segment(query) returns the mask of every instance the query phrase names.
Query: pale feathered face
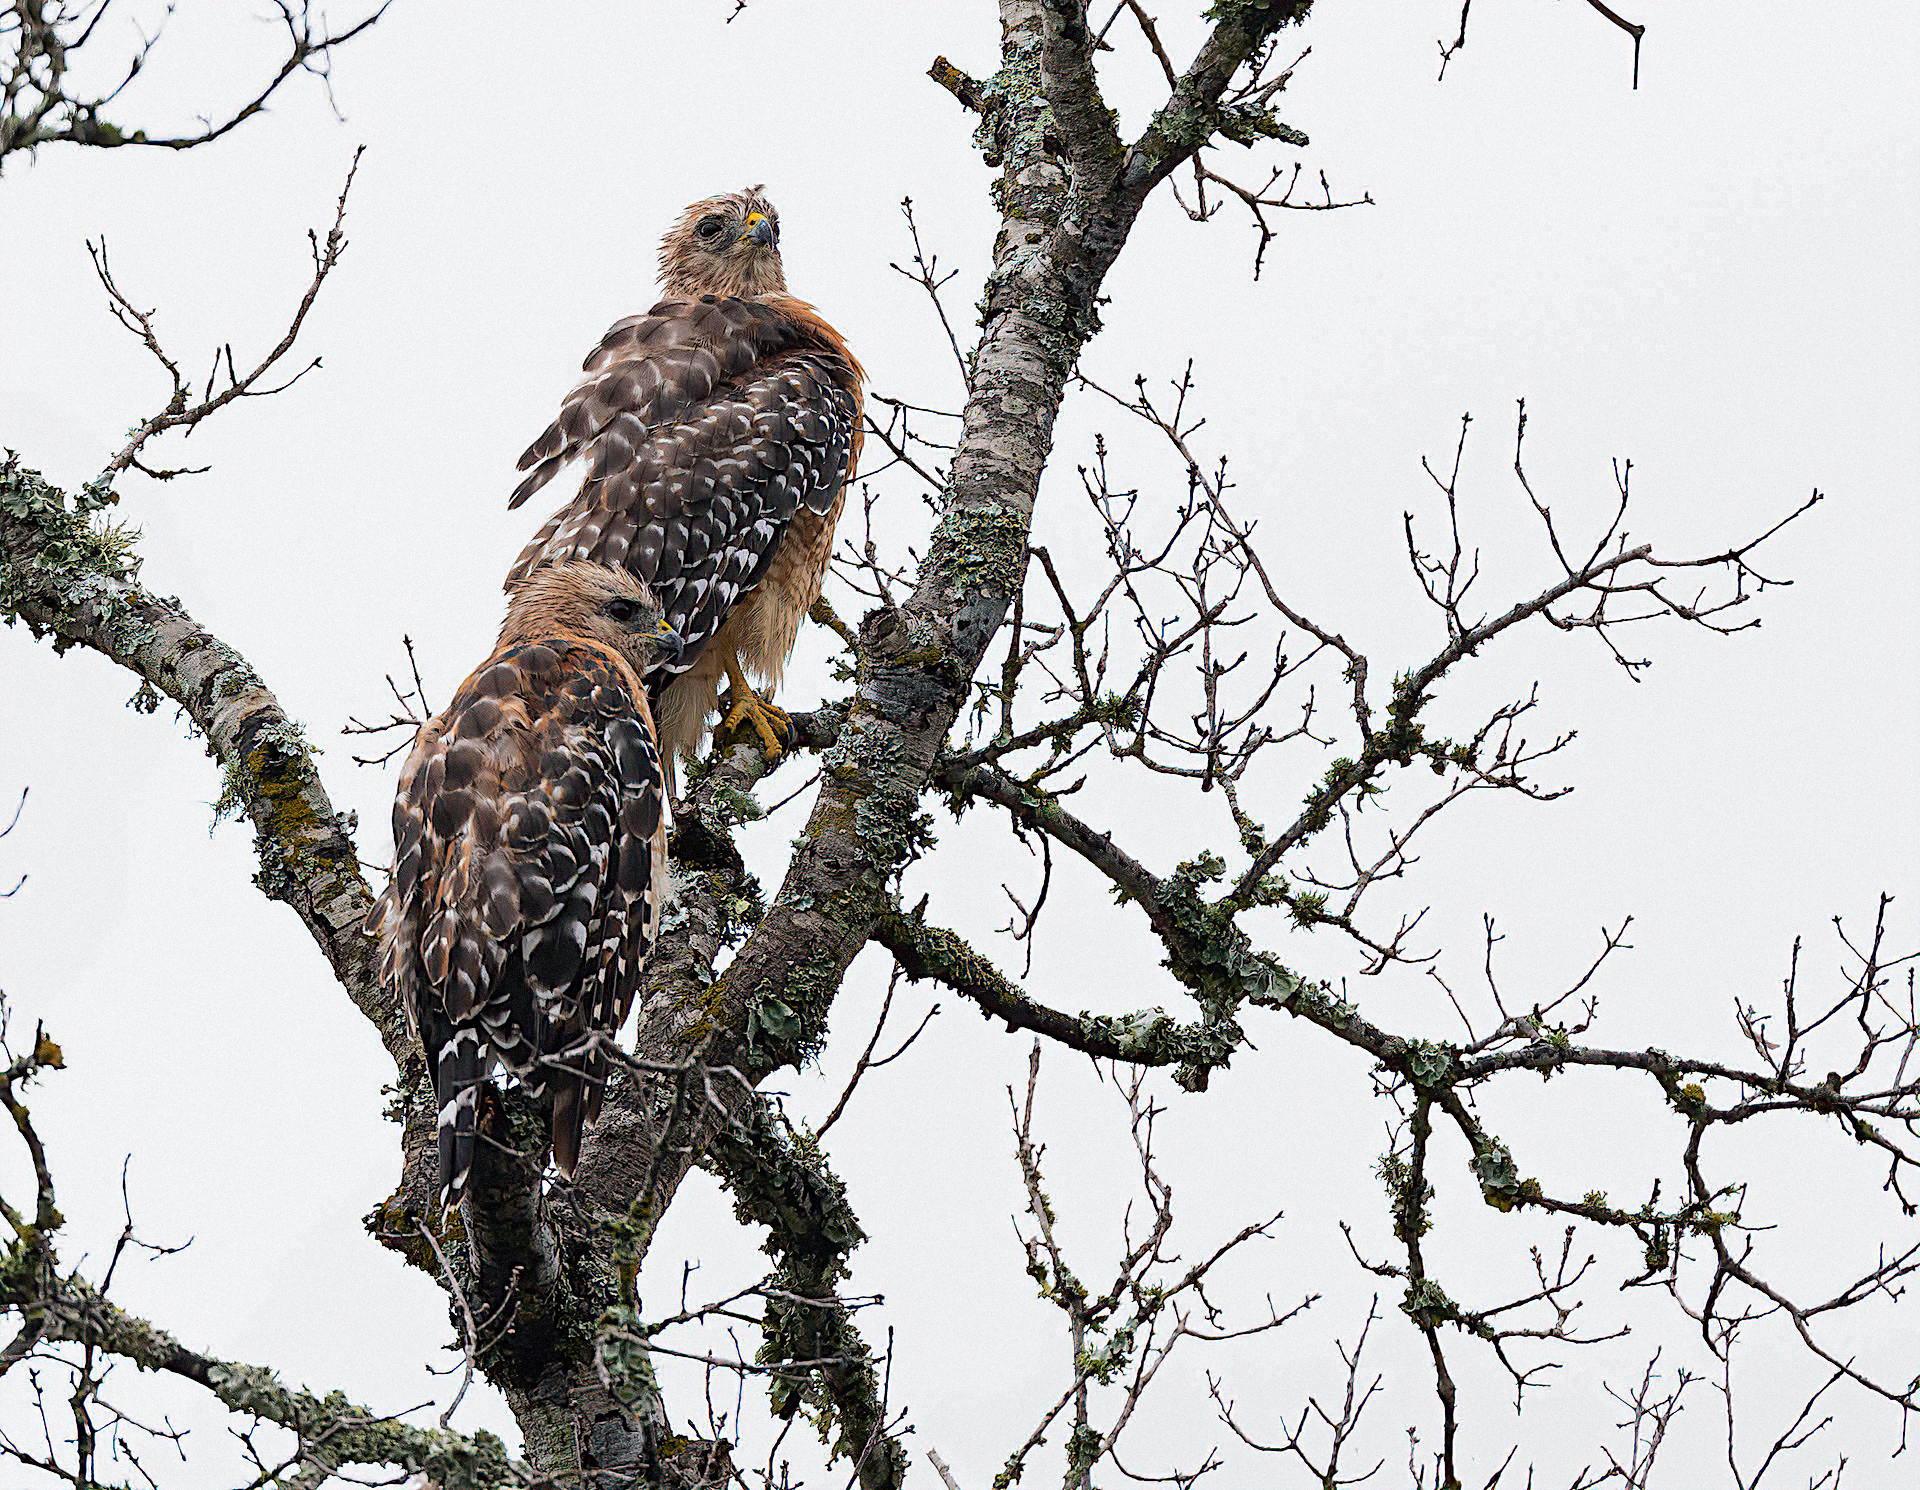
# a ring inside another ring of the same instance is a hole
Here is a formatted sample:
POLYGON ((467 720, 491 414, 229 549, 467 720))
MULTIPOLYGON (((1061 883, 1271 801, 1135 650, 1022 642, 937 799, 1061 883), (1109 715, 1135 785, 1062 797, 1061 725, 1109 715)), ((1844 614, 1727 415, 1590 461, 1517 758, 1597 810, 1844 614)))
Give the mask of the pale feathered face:
POLYGON ((661 280, 668 295, 690 297, 701 295, 752 296, 786 290, 780 251, 779 214, 757 185, 742 192, 709 198, 690 205, 662 240, 660 259, 661 280))
POLYGON ((586 561, 576 561, 536 569, 511 595, 499 645, 569 638, 589 641, 624 658, 642 679, 661 663, 678 659, 683 640, 667 622, 651 590, 628 571, 586 561))

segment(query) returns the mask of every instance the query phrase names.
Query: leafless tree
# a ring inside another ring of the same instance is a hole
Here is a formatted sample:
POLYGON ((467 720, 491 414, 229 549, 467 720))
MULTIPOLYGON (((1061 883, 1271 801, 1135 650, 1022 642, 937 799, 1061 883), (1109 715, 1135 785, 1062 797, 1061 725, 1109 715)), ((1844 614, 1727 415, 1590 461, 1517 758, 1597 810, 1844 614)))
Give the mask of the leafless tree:
MULTIPOLYGON (((1279 1219, 1254 1217, 1194 1259, 1172 1250, 1173 1191, 1154 1149, 1156 1066, 1186 1100, 1279 1023, 1365 1056, 1391 1138, 1379 1164, 1394 1250, 1352 1253, 1381 1293, 1341 1354, 1345 1381, 1279 1422, 1258 1421, 1216 1376, 1217 1433, 1327 1487, 1370 1482, 1390 1460, 1371 1432, 1369 1361, 1392 1330, 1430 1371, 1437 1418, 1406 1450, 1409 1484, 1460 1485, 1468 1416, 1454 1373, 1462 1354, 1483 1351, 1522 1398, 1566 1355, 1615 1333, 1581 1316, 1605 1238, 1629 1238, 1643 1263, 1631 1285, 1660 1292, 1724 1365, 1761 1319, 1785 1320, 1826 1381, 1765 1445, 1734 1441, 1734 1378, 1646 1372, 1613 1393, 1626 1418, 1577 1483, 1644 1486, 1681 1402, 1720 1392, 1736 1483, 1751 1487, 1819 1432, 1828 1393, 1867 1393, 1911 1415, 1920 1383, 1844 1344, 1839 1321, 1900 1297, 1920 1244, 1888 1244, 1830 1297, 1801 1296, 1779 1279, 1741 1173, 1707 1140, 1736 1127, 1809 1119, 1882 1157, 1888 1190, 1912 1216, 1920 1074, 1913 966, 1881 901, 1861 927, 1836 928, 1847 967, 1837 983, 1801 977, 1798 944, 1780 994, 1740 1002, 1744 1063, 1600 1044, 1593 987, 1627 932, 1607 931, 1589 967, 1547 998, 1503 990, 1489 921, 1480 989, 1447 984, 1417 915, 1379 909, 1440 816, 1481 795, 1553 796, 1536 772, 1567 740, 1528 734, 1537 694, 1521 687, 1461 731, 1433 724, 1433 703, 1517 632, 1559 631, 1635 673, 1655 627, 1739 631, 1774 584, 1763 545, 1821 499, 1784 504, 1778 522, 1692 554, 1629 533, 1631 467, 1616 470, 1609 518, 1583 530, 1527 474, 1525 405, 1512 418, 1513 469, 1546 571, 1536 588, 1489 594, 1460 472, 1470 421, 1403 530, 1410 581, 1435 615, 1434 648, 1384 665, 1288 597, 1222 452, 1205 445, 1191 366, 1106 388, 1078 371, 1129 228, 1164 181, 1196 220, 1247 211, 1262 258, 1283 212, 1365 203, 1276 170, 1247 185, 1215 164, 1216 145, 1302 141, 1280 115, 1306 0, 1215 0, 1204 43, 1180 65, 1146 6, 1124 0, 1099 27, 1079 0, 1001 0, 1002 66, 988 79, 932 63, 993 169, 1000 226, 976 335, 956 326, 908 206, 913 278, 929 296, 932 356, 953 359, 962 403, 950 411, 877 397, 864 484, 922 495, 935 518, 925 551, 895 552, 850 518, 838 563, 846 594, 872 605, 857 624, 817 609, 842 642, 845 695, 794 721, 821 769, 790 858, 749 866, 735 841, 770 763, 751 736, 723 738, 689 779, 676 839, 677 897, 618 1076, 571 1185, 544 1172, 540 1112, 503 1093, 463 1211, 444 1221, 433 1202, 434 1104, 420 1054, 376 973, 357 826, 333 808, 305 739, 248 661, 138 579, 135 537, 106 517, 126 473, 181 474, 142 460, 152 441, 272 388, 345 246, 349 175, 284 338, 255 359, 224 350, 201 385, 94 251, 101 286, 168 379, 163 406, 77 491, 56 490, 12 454, 0 470, 0 610, 56 646, 97 650, 181 706, 225 768, 229 803, 255 826, 263 893, 292 907, 391 1057, 403 1176, 370 1222, 383 1242, 443 1288, 467 1364, 500 1388, 524 1431, 522 1446, 382 1415, 341 1394, 289 1390, 265 1366, 204 1356, 111 1299, 119 1248, 93 1279, 62 1261, 54 1175, 27 1099, 65 1060, 43 1029, 0 1047, 0 1092, 34 1179, 30 1197, 6 1201, 0 1304, 16 1323, 0 1372, 25 1374, 35 1430, 0 1433, 0 1455, 83 1490, 146 1469, 178 1436, 112 1406, 120 1362, 194 1382, 250 1424, 254 1485, 317 1487, 345 1471, 445 1485, 786 1485, 777 1440, 755 1469, 710 1389, 704 1430, 659 1391, 652 1360, 688 1356, 717 1378, 763 1382, 777 1419, 809 1418, 858 1485, 898 1486, 910 1463, 887 1369, 842 1284, 862 1228, 819 1142, 762 1089, 817 1049, 850 963, 871 942, 895 959, 894 984, 929 982, 1034 1038, 1027 1091, 1008 1093, 1026 1212, 1014 1243, 1062 1326, 1062 1379, 995 1483, 1012 1483, 1051 1432, 1065 1440, 1069 1488, 1113 1476, 1194 1484, 1218 1463, 1204 1432, 1182 1468, 1137 1474, 1124 1443, 1170 1353, 1261 1335, 1283 1350, 1311 1296, 1237 1317, 1208 1294, 1212 1271, 1279 1219), (1015 937, 1041 935, 1055 874, 1102 881, 1157 940, 1178 1014, 1092 1015, 1057 1006, 898 894, 903 867, 938 854, 935 813, 986 812, 1041 856, 1039 889, 1008 893, 1015 937), (1057 1230, 1033 1104, 1048 1046, 1101 1061, 1132 1140, 1142 1201, 1112 1265, 1077 1260, 1057 1230), (1487 1095, 1583 1068, 1612 1080, 1612 1103, 1664 1106, 1681 1119, 1674 1152, 1647 1156, 1644 1200, 1564 1193, 1536 1178, 1537 1136, 1496 1124, 1487 1095), (752 1288, 643 1316, 633 1280, 692 1166, 710 1168, 767 1238, 773 1268, 752 1288), (1034 505, 1061 401, 1075 388, 1160 445, 1164 468, 1126 478, 1100 441, 1078 474, 1104 553, 1094 570, 1032 542, 1034 505), (1431 1247, 1443 1137, 1464 1150, 1485 1227, 1543 1212, 1565 1228, 1504 1295, 1471 1299, 1440 1275, 1431 1247), (1224 807, 1231 836, 1184 845, 1176 868, 1091 808, 1090 778, 1224 807), (1434 979, 1459 1021, 1441 1040, 1378 1023, 1341 980, 1398 969, 1434 979), (1102 52, 1139 47, 1164 71, 1165 99, 1136 139, 1123 139, 1101 93, 1102 52), (1250 928, 1269 910, 1345 942, 1350 961, 1287 965, 1250 928), (1275 825, 1255 816, 1276 782, 1295 782, 1300 806, 1275 825)), ((187 147, 218 138, 378 16, 336 33, 288 5, 289 62, 253 100, 194 134, 154 141, 100 118, 116 95, 69 96, 64 60, 95 37, 104 7, 14 5, 2 152, 53 143, 187 147)), ((409 726, 428 712, 417 672, 388 723, 409 726)), ((876 1026, 853 1078, 885 1063, 876 1026)))

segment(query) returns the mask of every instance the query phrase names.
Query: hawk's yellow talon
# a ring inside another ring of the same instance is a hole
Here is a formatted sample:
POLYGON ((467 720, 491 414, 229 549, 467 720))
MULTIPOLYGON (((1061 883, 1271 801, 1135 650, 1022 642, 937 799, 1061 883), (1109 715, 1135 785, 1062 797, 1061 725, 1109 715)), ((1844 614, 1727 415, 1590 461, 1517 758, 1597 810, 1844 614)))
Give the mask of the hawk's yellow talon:
POLYGON ((721 724, 721 733, 732 730, 744 720, 750 724, 763 743, 768 760, 775 760, 788 749, 794 740, 795 732, 786 712, 766 700, 747 683, 736 657, 729 656, 725 664, 733 705, 721 724))

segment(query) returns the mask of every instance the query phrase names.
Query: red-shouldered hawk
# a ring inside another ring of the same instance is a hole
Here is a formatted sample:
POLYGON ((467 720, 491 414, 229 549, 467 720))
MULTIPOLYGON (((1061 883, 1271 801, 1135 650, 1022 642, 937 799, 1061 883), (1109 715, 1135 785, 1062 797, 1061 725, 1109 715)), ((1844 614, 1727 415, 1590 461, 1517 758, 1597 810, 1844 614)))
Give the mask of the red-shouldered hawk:
POLYGON ((658 927, 670 817, 660 751, 642 677, 679 650, 679 640, 646 588, 624 570, 572 561, 541 570, 513 593, 493 656, 463 683, 447 709, 420 730, 401 776, 393 813, 396 852, 392 880, 368 919, 383 941, 382 976, 399 994, 433 1071, 439 1111, 439 1179, 449 1205, 463 1197, 472 1160, 478 1089, 496 1058, 534 1095, 550 1101, 553 1161, 571 1175, 585 1123, 598 1117, 608 1068, 607 1056, 587 1036, 613 1037, 624 1022, 658 927))
POLYGON ((737 701, 728 726, 746 716, 776 754, 787 731, 784 715, 748 688, 741 665, 776 687, 803 618, 819 594, 835 526, 861 446, 864 372, 837 332, 811 306, 786 294, 776 210, 756 187, 692 204, 661 242, 661 276, 669 299, 612 327, 584 364, 587 375, 518 464, 530 473, 510 499, 517 507, 574 460, 584 463, 582 486, 521 554, 505 582, 510 591, 543 566, 580 558, 624 566, 652 587, 686 645, 683 657, 661 666, 649 681, 671 778, 674 756, 698 749, 724 673, 737 701))

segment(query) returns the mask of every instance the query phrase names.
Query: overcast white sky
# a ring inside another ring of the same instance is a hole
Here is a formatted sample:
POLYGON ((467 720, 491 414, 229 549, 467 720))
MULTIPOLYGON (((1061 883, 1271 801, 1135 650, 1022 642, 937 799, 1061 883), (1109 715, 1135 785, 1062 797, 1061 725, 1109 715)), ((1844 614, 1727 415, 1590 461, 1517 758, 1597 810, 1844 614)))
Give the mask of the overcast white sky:
MULTIPOLYGON (((1455 987, 1472 987, 1482 913, 1500 917, 1508 987, 1524 1005, 1568 982, 1625 915, 1634 948, 1601 981, 1604 1043, 1732 1055, 1731 1000, 1769 995, 1803 936, 1809 977, 1832 979, 1834 914, 1865 920, 1884 889, 1913 941, 1920 353, 1914 115, 1920 16, 1907 6, 1650 5, 1640 90, 1630 91, 1627 40, 1585 5, 1482 4, 1443 85, 1434 73, 1459 7, 1408 1, 1317 13, 1284 112, 1314 143, 1297 157, 1373 207, 1287 218, 1258 284, 1242 220, 1197 227, 1160 199, 1126 247, 1086 372, 1114 385, 1196 366, 1205 451, 1232 451, 1239 494, 1293 603, 1369 651, 1379 680, 1437 646, 1399 551, 1402 510, 1434 511, 1420 456, 1450 457, 1460 414, 1476 415, 1462 484, 1492 607, 1552 580, 1510 470, 1514 399, 1529 401, 1529 473, 1571 519, 1605 509, 1613 456, 1634 460, 1635 534, 1673 557, 1752 535, 1819 487, 1830 499, 1775 544, 1763 628, 1729 640, 1655 628, 1639 639, 1657 665, 1632 685, 1588 638, 1546 633, 1489 649, 1436 712, 1449 728, 1541 679, 1540 734, 1580 731, 1550 774, 1579 788, 1555 804, 1469 804, 1434 839, 1400 903, 1423 906, 1455 987)), ((168 487, 129 478, 120 511, 143 529, 144 578, 246 654, 320 746, 328 786, 381 861, 392 772, 355 769, 340 724, 378 710, 407 632, 438 700, 487 652, 499 614, 498 578, 540 516, 505 511, 513 466, 607 322, 651 304, 653 243, 686 200, 762 180, 780 206, 790 282, 844 330, 881 392, 953 406, 952 361, 916 290, 887 267, 909 251, 897 204, 910 194, 965 333, 995 225, 967 117, 922 74, 936 53, 986 75, 999 35, 991 5, 809 3, 692 6, 399 6, 335 63, 337 120, 308 81, 221 144, 184 154, 51 151, 0 179, 0 442, 63 485, 84 481, 163 395, 156 368, 106 314, 82 242, 105 235, 122 282, 190 367, 271 344, 307 278, 305 229, 325 224, 354 146, 368 146, 350 211, 351 248, 304 334, 325 367, 278 399, 229 411, 170 454, 214 469, 168 487)), ((103 1254, 120 1226, 120 1162, 144 1234, 191 1249, 126 1271, 118 1295, 195 1345, 393 1411, 448 1393, 442 1295, 368 1240, 358 1223, 395 1182, 395 1132, 379 1119, 383 1056, 290 913, 258 896, 247 828, 208 829, 218 773, 172 713, 134 714, 128 674, 0 634, 0 800, 32 787, 18 830, 2 844, 0 974, 18 1020, 46 1019, 71 1064, 35 1101, 61 1181, 68 1262, 103 1254)), ((924 1040, 865 1087, 829 1147, 872 1239, 854 1257, 870 1341, 894 1331, 893 1400, 910 1408, 917 1480, 937 1447, 967 1490, 982 1488, 1065 1380, 1066 1343, 1020 1270, 1005 1093, 1028 1049, 949 997, 924 1040)), ((1256 1020, 1250 1052, 1201 1099, 1174 1093, 1161 1136, 1189 1257, 1264 1211, 1287 1219, 1223 1279, 1224 1304, 1323 1299, 1283 1333, 1170 1365, 1126 1458, 1140 1474, 1194 1468, 1217 1435, 1201 1371, 1221 1373, 1256 1433, 1340 1385, 1334 1337, 1352 1338, 1376 1283, 1351 1262, 1337 1220, 1376 1258, 1393 1246, 1373 1167, 1385 1134, 1364 1066, 1309 1028, 1256 1020)), ((1625 1240, 1581 1237, 1598 1256, 1585 1327, 1634 1335, 1575 1355, 1520 1419, 1484 1353, 1454 1341, 1472 1483, 1485 1482, 1517 1436, 1544 1485, 1568 1482, 1621 1416, 1605 1395, 1664 1341, 1663 1369, 1704 1360, 1670 1303, 1613 1291, 1638 1263, 1625 1240)), ((1756 1176, 1749 1216, 1781 1224, 1762 1244, 1792 1286, 1825 1298, 1885 1239, 1914 1240, 1854 1147, 1806 1121, 1717 1142, 1756 1176)), ((1642 1083, 1571 1078, 1486 1100, 1525 1170, 1566 1191, 1642 1199, 1677 1129, 1642 1083)), ((1054 1198, 1085 1276, 1109 1272, 1126 1191, 1123 1108, 1078 1059, 1056 1053, 1042 1087, 1054 1198)), ((1060 1007, 1188 1009, 1130 917, 1065 865, 1028 986, 1060 1007)), ((120 114, 154 131, 244 96, 276 45, 239 7, 186 7, 120 114)), ((1000 881, 1029 896, 1036 875, 978 808, 907 879, 907 892, 1017 969, 1000 881)), ((1558 1246, 1559 1228, 1486 1210, 1456 1160, 1442 1172, 1433 1255, 1455 1297, 1480 1306, 1525 1290, 1527 1245, 1558 1246)), ((1037 536, 1093 572, 1076 476, 1101 429, 1150 504, 1178 496, 1182 471, 1083 393, 1062 416, 1037 536)), ((693 1177, 655 1244, 645 1304, 665 1311, 691 1258, 699 1294, 752 1278, 761 1259, 711 1182, 693 1177)), ((1158 871, 1231 838, 1216 804, 1124 777, 1085 808, 1158 871)), ((1372 1350, 1386 1381, 1367 1445, 1399 1483, 1408 1424, 1438 1442, 1428 1364, 1388 1293, 1372 1350)), ((1910 1484, 1892 1413, 1850 1397, 1796 1474, 1848 1454, 1848 1486, 1910 1484)), ((872 954, 855 968, 821 1066, 786 1080, 797 1116, 824 1114, 866 1038, 886 969, 872 954)), ((1790 1343, 1758 1339, 1735 1385, 1751 1395, 1750 1467, 1811 1372, 1790 1343)), ((124 1388, 195 1429, 165 1485, 218 1486, 239 1478, 221 1423, 184 1392, 124 1388)), ((1695 1387, 1663 1483, 1727 1482, 1718 1401, 1695 1387)), ((1347 994, 1392 1028, 1457 1035, 1427 980, 1352 981, 1347 994)), ((1835 1335, 1892 1379, 1920 1370, 1920 1334, 1909 1305, 1835 1335)), ((1157 69, 1122 26, 1106 74, 1130 133, 1158 96, 1157 69)), ((1269 925, 1261 933, 1307 976, 1352 975, 1343 946, 1269 925)), ((1254 787, 1255 813, 1275 821, 1327 764, 1301 752, 1254 787)), ((1217 1484, 1293 1484, 1299 1468, 1228 1449, 1217 1484)), ((785 702, 803 708, 828 686, 819 637, 804 639, 785 702)), ((928 523, 908 484, 885 486, 887 538, 915 542, 928 523)), ((755 865, 771 888, 805 799, 754 837, 755 865)), ((1196 44, 1198 5, 1164 5, 1161 30, 1177 57, 1196 44)), ((454 1422, 512 1431, 498 1399, 477 1389, 454 1422)), ((1228 150, 1217 164, 1249 174, 1294 153, 1228 150)), ((0 1422, 23 1431, 24 1382, 8 1380, 0 1422)), ((670 1372, 678 1412, 697 1410, 697 1386, 670 1372)), ((805 777, 790 765, 762 793, 776 801, 805 777)))

